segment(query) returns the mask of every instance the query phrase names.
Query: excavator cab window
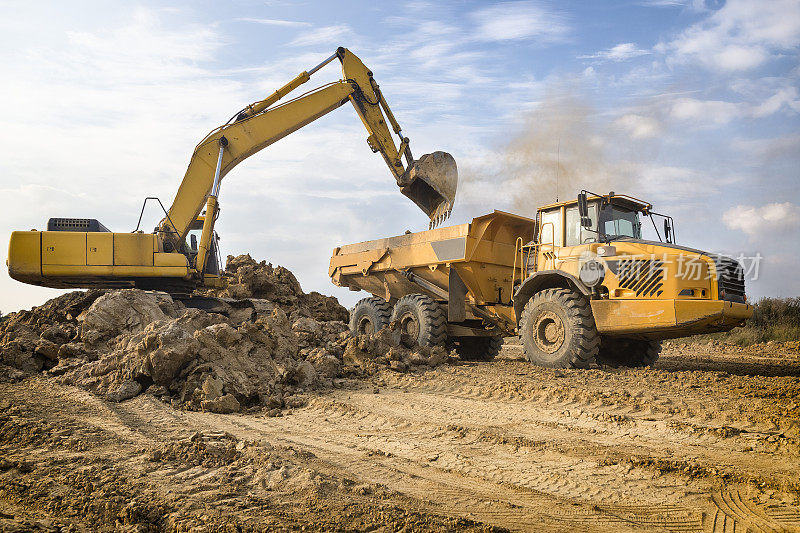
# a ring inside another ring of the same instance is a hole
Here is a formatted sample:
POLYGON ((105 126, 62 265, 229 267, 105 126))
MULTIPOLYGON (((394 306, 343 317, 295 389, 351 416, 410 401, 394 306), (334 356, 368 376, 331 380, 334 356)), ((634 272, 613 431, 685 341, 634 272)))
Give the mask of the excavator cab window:
MULTIPOLYGON (((189 244, 185 247, 190 264, 196 264, 196 259, 198 252, 199 242, 202 232, 202 220, 198 223, 193 225, 187 236, 189 244)), ((218 249, 218 243, 219 237, 215 231, 211 242, 209 255, 206 261, 205 273, 216 275, 220 273, 220 269, 218 249)))
POLYGON ((219 238, 216 232, 214 232, 211 242, 209 253, 206 263, 205 270, 205 274, 219 275, 221 271, 219 261, 218 242, 219 238))

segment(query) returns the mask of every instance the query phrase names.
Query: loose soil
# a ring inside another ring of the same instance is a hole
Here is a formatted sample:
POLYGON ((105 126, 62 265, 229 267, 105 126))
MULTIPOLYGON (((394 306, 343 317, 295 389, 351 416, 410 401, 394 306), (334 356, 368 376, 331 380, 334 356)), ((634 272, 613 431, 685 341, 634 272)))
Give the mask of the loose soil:
POLYGON ((40 373, 0 385, 0 531, 243 531, 274 530, 445 531, 800 531, 800 356, 792 347, 766 345, 746 350, 724 345, 686 345, 671 343, 653 369, 548 370, 524 362, 519 345, 507 344, 498 359, 490 363, 451 362, 440 366, 414 365, 402 373, 382 365, 371 372, 331 378, 331 385, 293 393, 304 400, 275 413, 266 406, 229 415, 174 406, 163 397, 145 392, 119 403, 40 373))

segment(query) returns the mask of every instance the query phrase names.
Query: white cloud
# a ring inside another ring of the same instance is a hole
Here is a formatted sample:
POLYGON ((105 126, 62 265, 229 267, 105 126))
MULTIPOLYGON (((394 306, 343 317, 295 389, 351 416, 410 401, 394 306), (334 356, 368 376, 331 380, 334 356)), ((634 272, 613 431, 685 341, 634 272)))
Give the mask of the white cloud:
POLYGON ((661 132, 661 124, 655 118, 631 113, 622 116, 616 120, 614 124, 628 133, 634 139, 646 139, 655 137, 661 132))
POLYGON ((694 11, 702 11, 706 10, 705 0, 640 0, 640 5, 659 8, 683 7, 688 8, 694 11))
POLYGON ((736 150, 748 153, 760 164, 779 161, 787 158, 796 160, 800 158, 800 133, 764 139, 737 139, 733 141, 733 146, 736 150))
POLYGON ((236 18, 237 21, 253 23, 258 24, 271 26, 294 27, 308 27, 313 25, 308 22, 283 20, 279 19, 257 18, 236 18))
POLYGON ((671 101, 670 116, 674 119, 684 121, 694 121, 699 125, 723 125, 735 120, 743 118, 763 118, 785 110, 788 114, 794 114, 800 112, 800 100, 797 89, 792 86, 780 89, 771 96, 758 103, 742 102, 733 102, 717 100, 702 100, 690 98, 679 98, 671 101))
POLYGON ((499 3, 473 12, 470 16, 477 24, 476 35, 479 40, 492 41, 517 40, 529 39, 541 42, 554 42, 563 40, 570 30, 562 15, 551 11, 538 2, 525 1, 499 3))
POLYGON ((722 101, 700 100, 689 98, 681 98, 676 100, 672 103, 671 114, 672 118, 680 120, 691 121, 699 120, 706 123, 721 124, 725 124, 741 116, 742 112, 742 107, 740 104, 722 101))
POLYGON ((646 165, 640 169, 641 188, 648 197, 659 198, 663 201, 679 204, 695 201, 698 197, 715 195, 724 182, 721 178, 709 179, 708 175, 689 167, 646 165), (667 197, 664 192, 668 191, 667 197))
POLYGON ((695 62, 715 70, 730 71, 746 70, 757 67, 782 53, 793 52, 800 43, 800 4, 795 0, 773 0, 766 4, 747 0, 729 0, 723 7, 714 12, 703 21, 692 26, 670 42, 661 44, 657 49, 670 54, 670 59, 679 62, 695 62))
POLYGON ((785 108, 795 112, 800 112, 800 98, 798 98, 798 90, 794 87, 786 87, 781 89, 772 96, 768 98, 760 104, 754 107, 751 112, 753 116, 758 118, 767 116, 775 113, 785 108))
POLYGON ((728 210, 723 213, 722 220, 728 228, 741 230, 751 237, 792 229, 800 226, 800 207, 789 202, 772 203, 759 207, 747 205, 739 205, 728 210))
POLYGON ((600 51, 594 54, 586 56, 579 56, 579 58, 586 59, 603 59, 620 62, 652 53, 650 51, 637 48, 634 43, 621 43, 606 50, 600 51))
POLYGON ((346 44, 354 35, 352 28, 346 24, 318 27, 308 30, 304 30, 302 34, 289 43, 292 46, 306 46, 329 45, 337 46, 346 44))

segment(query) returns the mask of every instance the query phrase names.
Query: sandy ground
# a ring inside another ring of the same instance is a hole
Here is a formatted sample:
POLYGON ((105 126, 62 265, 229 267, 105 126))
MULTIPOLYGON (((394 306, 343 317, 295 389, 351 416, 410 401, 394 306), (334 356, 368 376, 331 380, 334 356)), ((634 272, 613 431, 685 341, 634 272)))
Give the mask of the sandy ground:
POLYGON ((43 377, 0 386, 0 530, 84 531, 105 530, 150 531, 349 530, 694 531, 800 531, 800 356, 777 349, 739 350, 709 346, 669 346, 653 369, 548 370, 525 363, 518 346, 508 345, 493 363, 464 363, 411 374, 382 373, 368 381, 339 380, 334 390, 306 393, 307 405, 286 411, 282 417, 266 417, 263 411, 230 415, 181 411, 147 394, 115 405, 79 389, 57 385, 43 377))

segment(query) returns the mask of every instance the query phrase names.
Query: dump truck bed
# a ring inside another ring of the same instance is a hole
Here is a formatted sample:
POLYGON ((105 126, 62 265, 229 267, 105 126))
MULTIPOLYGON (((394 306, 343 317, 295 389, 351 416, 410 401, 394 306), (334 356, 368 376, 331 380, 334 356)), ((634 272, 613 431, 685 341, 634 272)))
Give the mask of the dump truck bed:
MULTIPOLYGON (((442 302, 456 300, 456 307, 466 307, 466 320, 478 319, 474 309, 484 310, 494 317, 495 325, 507 331, 513 331, 512 286, 514 279, 519 280, 523 271, 518 251, 523 244, 533 239, 535 220, 501 211, 496 211, 473 219, 468 223, 347 245, 335 249, 330 264, 329 274, 336 285, 346 286, 355 291, 363 290, 393 303, 403 296, 418 293, 427 294, 442 302), (458 287, 450 287, 454 280, 458 287), (440 290, 432 289, 431 284, 440 290)), ((460 322, 457 308, 450 304, 450 322, 460 322)))

